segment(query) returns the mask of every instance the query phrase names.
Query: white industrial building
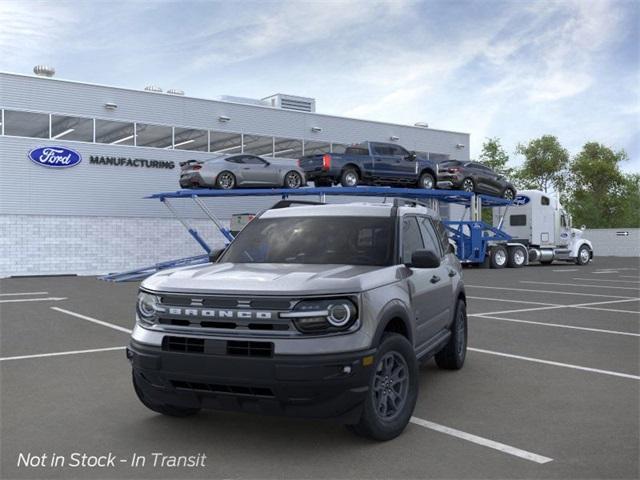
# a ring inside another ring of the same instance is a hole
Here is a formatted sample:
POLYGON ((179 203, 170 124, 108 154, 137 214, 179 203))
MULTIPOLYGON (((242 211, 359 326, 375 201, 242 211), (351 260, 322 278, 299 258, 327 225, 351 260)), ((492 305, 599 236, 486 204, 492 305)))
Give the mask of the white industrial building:
MULTIPOLYGON (((64 274, 95 274, 119 271, 174 258, 200 254, 202 250, 159 202, 143 198, 151 193, 178 190, 179 162, 190 159, 206 159, 217 153, 247 152, 266 156, 296 159, 305 154, 343 151, 346 145, 365 140, 395 142, 410 150, 426 152, 436 160, 447 158, 469 160, 469 134, 427 128, 360 120, 315 113, 315 99, 279 94, 260 100, 230 97, 213 100, 190 97, 177 90, 163 92, 155 87, 137 90, 90 84, 47 77, 0 73, 0 276, 64 274), (82 160, 71 168, 48 168, 31 161, 29 152, 46 147, 62 147, 76 152, 82 160)), ((258 199, 211 200, 208 205, 221 219, 228 219, 232 213, 254 212, 276 201, 263 196, 258 199)), ((182 210, 212 244, 220 243, 216 228, 196 210, 182 210)), ((45 67, 37 73, 51 74, 45 67)))

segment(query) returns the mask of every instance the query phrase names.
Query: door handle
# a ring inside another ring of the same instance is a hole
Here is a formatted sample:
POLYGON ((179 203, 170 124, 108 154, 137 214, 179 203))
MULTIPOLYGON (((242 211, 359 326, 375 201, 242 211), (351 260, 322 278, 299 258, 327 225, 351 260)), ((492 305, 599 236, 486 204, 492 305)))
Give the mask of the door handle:
POLYGON ((243 167, 243 170, 250 170, 250 167, 243 167))
POLYGON ((430 282, 433 284, 437 283, 442 279, 436 275, 435 275, 431 277, 430 282))
POLYGON ((457 272, 454 270, 449 270, 448 275, 449 277, 453 277, 457 275, 457 272))

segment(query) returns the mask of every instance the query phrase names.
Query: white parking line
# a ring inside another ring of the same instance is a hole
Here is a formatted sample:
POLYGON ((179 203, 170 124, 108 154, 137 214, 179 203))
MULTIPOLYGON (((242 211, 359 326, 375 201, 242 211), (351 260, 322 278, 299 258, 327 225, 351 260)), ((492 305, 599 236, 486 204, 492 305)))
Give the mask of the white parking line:
POLYGON ((49 301, 58 301, 67 300, 67 298, 65 297, 45 297, 47 298, 43 298, 21 299, 10 299, 0 300, 0 303, 16 303, 26 302, 49 301))
POLYGON ((504 318, 482 314, 469 314, 466 316, 471 317, 480 318, 519 323, 529 324, 552 327, 562 328, 586 331, 600 333, 604 333, 628 336, 640 337, 640 333, 625 332, 603 329, 576 326, 561 324, 550 323, 508 318, 504 318))
POLYGON ((541 464, 545 464, 554 460, 550 458, 530 452, 498 442, 462 431, 448 427, 416 417, 411 416, 410 422, 417 425, 471 442, 483 446, 490 448, 527 460, 541 464))
POLYGON ((504 299, 498 298, 483 297, 467 296, 466 299, 471 299, 491 301, 504 302, 512 303, 527 304, 547 306, 561 306, 556 304, 550 303, 535 302, 531 301, 517 300, 504 299))
MULTIPOLYGON (((595 307, 595 305, 600 305, 636 301, 640 300, 640 298, 626 298, 628 299, 593 302, 569 305, 545 304, 549 306, 530 308, 518 309, 476 313, 473 315, 489 315, 510 313, 529 312, 567 308, 586 309, 622 313, 638 314, 640 312, 629 310, 624 310, 595 307)), ((467 297, 471 299, 475 297, 467 297)))
POLYGON ((477 288, 490 289, 512 291, 526 292, 531 293, 543 293, 565 295, 579 296, 598 297, 612 298, 623 299, 631 299, 635 301, 636 297, 632 297, 615 295, 608 295, 591 293, 571 292, 543 290, 533 289, 529 289, 506 287, 489 286, 479 285, 464 285, 468 288, 477 288))
POLYGON ((468 347, 469 351, 504 357, 537 363, 584 371, 625 378, 636 380, 640 380, 640 376, 618 372, 598 369, 571 364, 564 363, 529 357, 482 349, 468 347))
POLYGON ((518 309, 498 311, 489 312, 485 312, 474 314, 477 315, 486 315, 501 314, 512 313, 527 312, 540 311, 558 309, 568 308, 568 305, 556 305, 554 306, 549 306, 532 308, 518 309))
POLYGON ((575 280, 592 281, 606 282, 623 283, 636 283, 640 284, 640 281, 624 280, 603 279, 601 278, 594 279, 588 278, 574 277, 571 279, 575 280))
POLYGON ((581 269, 554 269, 556 270, 552 270, 552 272, 571 272, 578 271, 581 269))
POLYGON ((627 287, 604 285, 590 285, 586 284, 566 283, 543 282, 541 281, 520 281, 520 283, 531 284, 551 285, 566 286, 571 286, 591 288, 595 288, 618 289, 639 291, 640 287, 627 287))
POLYGON ((85 320, 93 323, 120 331, 131 334, 132 330, 110 323, 90 317, 74 312, 60 308, 56 307, 49 307, 53 310, 85 320))
POLYGON ((112 347, 93 349, 70 351, 59 352, 40 354, 27 355, 8 357, 0 358, 0 362, 3 361, 19 360, 26 359, 38 358, 71 355, 82 354, 100 352, 117 350, 121 350, 127 348, 123 346, 117 347, 112 347))
POLYGON ((635 276, 620 275, 619 277, 622 278, 632 278, 637 279, 638 277, 637 275, 635 276))
POLYGON ((35 295, 47 295, 50 293, 48 292, 22 292, 18 293, 1 293, 0 296, 16 296, 35 295))

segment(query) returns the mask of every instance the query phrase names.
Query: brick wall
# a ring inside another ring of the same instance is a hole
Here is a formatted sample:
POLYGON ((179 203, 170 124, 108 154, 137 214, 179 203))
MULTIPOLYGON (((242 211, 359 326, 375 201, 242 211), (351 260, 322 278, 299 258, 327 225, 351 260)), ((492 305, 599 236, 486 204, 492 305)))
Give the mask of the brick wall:
MULTIPOLYGON (((122 271, 144 266, 167 260, 203 254, 204 252, 177 220, 164 218, 53 216, 21 215, 0 215, 0 277, 19 275, 74 274, 91 275, 122 271)), ((214 249, 223 246, 223 237, 209 220, 193 220, 192 224, 214 249)))

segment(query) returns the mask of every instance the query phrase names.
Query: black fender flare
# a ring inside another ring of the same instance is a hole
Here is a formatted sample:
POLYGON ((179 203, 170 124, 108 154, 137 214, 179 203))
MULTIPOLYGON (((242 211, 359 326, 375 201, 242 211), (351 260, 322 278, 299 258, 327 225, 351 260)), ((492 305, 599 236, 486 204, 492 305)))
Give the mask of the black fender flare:
POLYGON ((432 175, 434 179, 434 181, 437 181, 437 175, 435 171, 430 167, 424 167, 419 171, 418 178, 420 178, 424 173, 428 173, 432 175))
POLYGON ((379 317, 379 321, 372 342, 372 346, 378 346, 387 327, 392 320, 397 319, 401 320, 404 326, 409 341, 413 346, 414 329, 412 328, 411 315, 406 305, 398 300, 392 300, 382 308, 382 312, 379 317))

